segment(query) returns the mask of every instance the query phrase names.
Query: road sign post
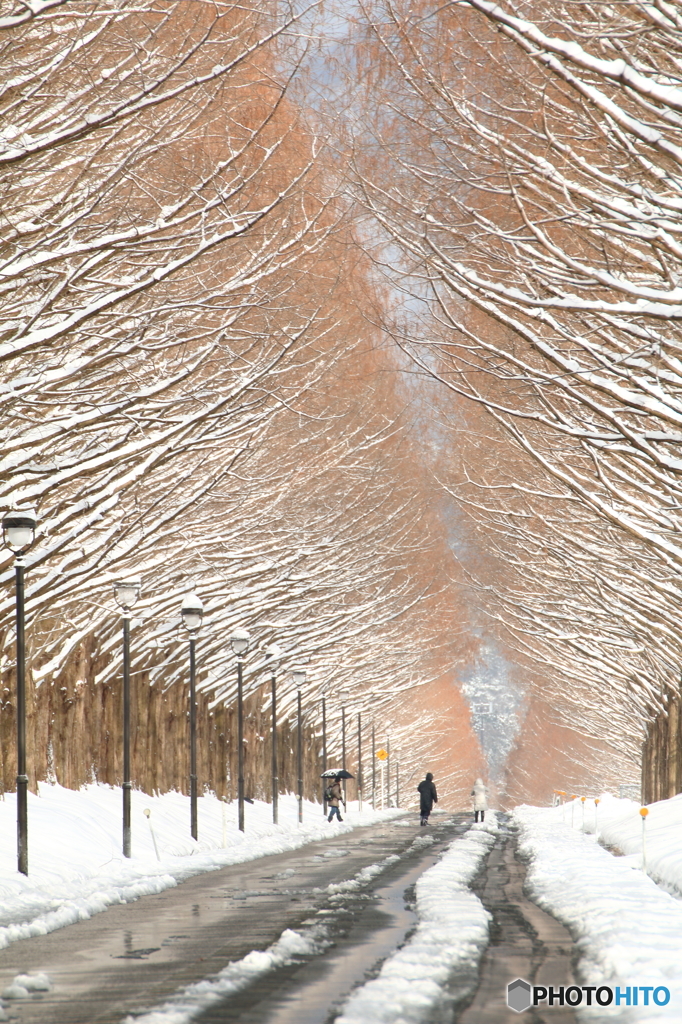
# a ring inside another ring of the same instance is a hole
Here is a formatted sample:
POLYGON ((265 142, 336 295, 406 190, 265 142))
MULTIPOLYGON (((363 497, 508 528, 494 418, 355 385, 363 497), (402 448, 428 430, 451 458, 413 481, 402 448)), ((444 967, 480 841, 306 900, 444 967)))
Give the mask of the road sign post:
POLYGON ((376 757, 380 762, 381 774, 380 779, 381 801, 381 809, 384 810, 384 767, 389 755, 387 751, 382 747, 380 750, 376 752, 376 757))

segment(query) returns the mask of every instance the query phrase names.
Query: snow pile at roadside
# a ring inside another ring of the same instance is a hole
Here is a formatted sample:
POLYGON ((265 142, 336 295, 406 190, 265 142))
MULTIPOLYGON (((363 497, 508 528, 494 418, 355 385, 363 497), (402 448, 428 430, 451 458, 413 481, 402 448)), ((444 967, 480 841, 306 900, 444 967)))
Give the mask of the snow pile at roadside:
POLYGON ((402 812, 394 810, 373 812, 366 804, 361 814, 351 802, 343 823, 325 821, 320 805, 305 802, 303 825, 297 823, 297 801, 293 795, 279 796, 279 825, 273 825, 271 805, 257 801, 246 805, 246 832, 237 830, 237 804, 225 804, 210 794, 198 799, 199 842, 190 839, 189 798, 176 792, 154 797, 132 791, 132 858, 128 860, 121 853, 122 790, 95 784, 76 792, 54 785, 40 784, 39 797, 29 793, 28 824, 29 874, 27 878, 16 871, 16 797, 8 793, 0 803, 0 949, 16 940, 44 934, 140 896, 157 893, 199 873, 268 855, 292 850, 312 841, 336 837, 358 826, 394 817, 402 812), (160 854, 157 860, 154 838, 160 854))
POLYGON ((489 812, 489 820, 482 824, 474 824, 464 836, 454 841, 440 860, 420 877, 416 886, 416 909, 418 925, 412 938, 385 962, 378 977, 358 989, 345 1004, 334 1024, 415 1024, 430 1019, 434 1011, 446 997, 445 986, 453 971, 468 966, 475 967, 488 941, 489 914, 468 886, 478 871, 485 855, 494 843, 498 829, 494 812, 489 812))
MULTIPOLYGON (((682 794, 669 799, 648 805, 648 814, 646 820, 646 867, 649 874, 671 891, 682 894, 682 859, 680 855, 680 840, 682 836, 682 794)), ((600 841, 621 851, 629 862, 638 867, 642 866, 642 819, 639 813, 641 805, 630 800, 620 799, 604 794, 596 808, 593 800, 586 801, 585 830, 594 833, 597 828, 600 841)), ((576 811, 575 820, 576 828, 583 823, 576 811)))
POLYGON ((582 1007, 580 1012, 582 1020, 635 1021, 639 1024, 647 1022, 680 1021, 682 1012, 682 902, 661 889, 631 859, 614 856, 595 842, 595 837, 561 822, 561 810, 523 806, 515 809, 513 816, 520 829, 518 850, 530 860, 526 881, 527 890, 535 901, 567 926, 576 940, 580 956, 578 971, 582 983, 587 985, 606 984, 614 986, 664 986, 670 990, 670 1001, 666 1006, 610 1007, 606 1009, 582 1007))

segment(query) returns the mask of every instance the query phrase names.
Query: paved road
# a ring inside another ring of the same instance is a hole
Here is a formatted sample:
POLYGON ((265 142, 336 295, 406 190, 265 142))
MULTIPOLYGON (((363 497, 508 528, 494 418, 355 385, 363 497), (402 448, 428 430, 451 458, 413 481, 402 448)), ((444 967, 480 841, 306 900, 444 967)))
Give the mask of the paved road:
MULTIPOLYGON (((297 928, 327 916, 333 922, 334 954, 310 960, 310 970, 328 972, 323 990, 333 1000, 361 978, 373 961, 363 958, 331 984, 329 979, 346 943, 349 949, 375 936, 367 949, 391 951, 411 924, 402 893, 434 860, 435 854, 469 826, 470 816, 437 815, 429 832, 435 843, 428 848, 412 842, 425 835, 414 815, 377 826, 369 826, 304 848, 198 876, 158 895, 144 897, 132 904, 112 908, 90 919, 39 938, 18 941, 0 952, 0 991, 20 972, 47 972, 54 986, 53 991, 10 1004, 19 1024, 119 1024, 128 1014, 158 1005, 182 987, 219 972, 228 962, 240 959, 253 949, 264 949, 276 941, 285 928, 297 928), (331 883, 351 878, 362 868, 381 861, 393 853, 402 858, 376 878, 375 882, 330 915, 330 896, 322 890, 331 883), (374 896, 383 887, 388 896, 374 896)), ((278 970, 202 1019, 226 1021, 265 1021, 264 1012, 284 1012, 287 993, 295 991, 306 978, 294 976, 306 963, 278 970), (282 1004, 272 1007, 273 994, 282 1004)), ((306 1020, 298 1013, 297 1024, 306 1020)))
MULTIPOLYGON (((307 930, 324 922, 330 945, 322 955, 304 956, 285 966, 268 971, 254 983, 209 1008, 195 1020, 201 1024, 320 1024, 331 1021, 353 987, 376 974, 382 962, 404 939, 416 921, 408 903, 412 885, 454 838, 469 828, 470 815, 435 814, 428 830, 420 829, 413 816, 359 829, 297 850, 198 876, 173 889, 108 911, 44 937, 17 942, 0 952, 0 991, 20 972, 47 972, 54 990, 10 1005, 17 1024, 121 1024, 125 1017, 158 1006, 184 986, 216 974, 227 964, 274 943, 285 928, 307 930), (334 897, 325 891, 328 884, 353 878, 362 869, 395 854, 400 858, 360 890, 334 897)), ((470 964, 450 978, 449 994, 428 1024, 575 1024, 572 1009, 530 1010, 521 1017, 506 1007, 506 984, 518 976, 536 984, 571 985, 572 940, 567 930, 523 895, 525 868, 516 855, 515 835, 505 827, 472 886, 493 916, 490 944, 478 970, 470 964)))
POLYGON ((506 1006, 506 984, 520 977, 535 985, 567 986, 575 983, 572 973, 573 940, 569 932, 554 918, 543 911, 524 894, 523 887, 526 869, 516 854, 516 835, 503 824, 503 831, 487 858, 487 863, 472 887, 493 917, 490 933, 490 942, 481 964, 478 988, 470 1005, 456 1016, 457 1024, 554 1024, 576 1024, 575 1012, 570 1007, 532 1008, 521 1015, 506 1006))

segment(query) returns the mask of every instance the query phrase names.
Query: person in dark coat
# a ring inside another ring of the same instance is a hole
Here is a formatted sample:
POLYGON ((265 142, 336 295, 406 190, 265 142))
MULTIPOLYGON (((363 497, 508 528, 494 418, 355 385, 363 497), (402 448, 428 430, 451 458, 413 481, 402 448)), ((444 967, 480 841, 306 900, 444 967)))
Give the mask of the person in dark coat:
POLYGON ((438 799, 432 773, 427 773, 425 779, 421 782, 417 788, 420 795, 420 813, 421 819, 420 824, 423 826, 428 825, 428 819, 434 803, 438 803, 438 799))

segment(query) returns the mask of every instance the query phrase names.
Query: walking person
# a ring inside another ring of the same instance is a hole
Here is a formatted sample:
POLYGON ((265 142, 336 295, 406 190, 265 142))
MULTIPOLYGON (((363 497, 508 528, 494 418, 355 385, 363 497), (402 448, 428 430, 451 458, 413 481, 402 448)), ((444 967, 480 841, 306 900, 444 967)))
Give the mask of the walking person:
POLYGON ((432 773, 427 773, 425 779, 421 782, 417 788, 420 795, 420 825, 424 826, 428 825, 428 819, 434 803, 438 803, 438 799, 432 773))
POLYGON ((483 822, 485 817, 485 812, 488 808, 487 797, 487 789, 481 778, 477 778, 472 789, 471 794, 473 798, 473 805, 475 817, 475 822, 479 822, 479 813, 480 815, 480 821, 483 822))
POLYGON ((333 780, 332 784, 327 788, 326 797, 330 809, 327 821, 331 822, 335 814, 339 821, 343 821, 340 813, 339 806, 343 797, 340 777, 336 776, 333 780))

